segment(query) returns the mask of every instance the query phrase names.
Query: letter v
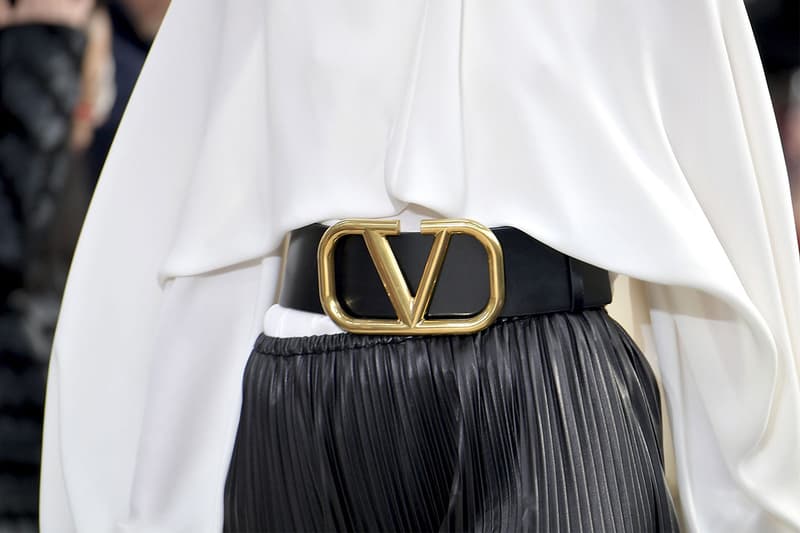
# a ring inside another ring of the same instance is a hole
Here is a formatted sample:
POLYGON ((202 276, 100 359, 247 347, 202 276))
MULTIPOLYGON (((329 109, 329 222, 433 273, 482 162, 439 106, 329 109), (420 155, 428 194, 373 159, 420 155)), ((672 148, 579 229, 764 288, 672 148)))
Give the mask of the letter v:
POLYGON ((436 233, 422 276, 418 290, 416 295, 412 297, 396 259, 385 235, 381 232, 369 230, 364 232, 364 239, 371 257, 385 289, 400 321, 410 327, 418 325, 423 321, 431 300, 434 288, 442 267, 450 239, 450 231, 443 229, 436 233))

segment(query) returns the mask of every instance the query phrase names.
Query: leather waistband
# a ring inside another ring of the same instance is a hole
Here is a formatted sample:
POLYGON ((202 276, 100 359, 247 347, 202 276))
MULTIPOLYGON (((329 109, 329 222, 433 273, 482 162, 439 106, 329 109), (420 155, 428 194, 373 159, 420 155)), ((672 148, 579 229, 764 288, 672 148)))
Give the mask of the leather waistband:
MULTIPOLYGON (((513 227, 492 228, 502 248, 504 261, 505 301, 499 316, 506 317, 579 310, 601 307, 611 302, 611 287, 607 271, 572 258, 551 248, 513 227)), ((455 318, 475 315, 485 307, 489 294, 488 266, 486 252, 482 245, 468 235, 453 235, 426 314, 430 318, 455 318)), ((342 237, 335 250, 334 266, 337 297, 346 311, 354 317, 367 318, 392 318, 397 316, 384 288, 363 239, 355 234, 342 237)), ((289 233, 279 304, 285 307, 317 313, 324 313, 319 297, 317 247, 328 226, 312 224, 289 233)), ((419 233, 403 233, 387 238, 411 292, 415 294, 433 243, 433 236, 419 233)))

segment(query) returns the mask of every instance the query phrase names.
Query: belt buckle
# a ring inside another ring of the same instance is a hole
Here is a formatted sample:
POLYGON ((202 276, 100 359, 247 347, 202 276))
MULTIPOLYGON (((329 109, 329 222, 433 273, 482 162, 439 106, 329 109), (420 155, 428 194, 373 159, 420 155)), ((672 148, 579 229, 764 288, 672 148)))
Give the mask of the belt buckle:
POLYGON ((501 312, 505 295, 504 267, 502 249, 494 233, 480 223, 466 219, 450 219, 422 220, 419 233, 434 235, 434 241, 425 266, 417 293, 412 296, 386 237, 400 234, 400 221, 376 219, 345 219, 328 228, 320 241, 317 252, 320 299, 323 308, 329 317, 345 331, 360 334, 399 335, 433 335, 474 333, 490 325, 501 312), (429 319, 425 318, 447 250, 450 239, 453 234, 466 234, 476 239, 484 246, 488 258, 490 295, 486 307, 473 317, 455 319, 429 319), (338 240, 346 235, 361 235, 397 316, 396 320, 353 317, 343 309, 336 295, 334 269, 334 251, 338 240))

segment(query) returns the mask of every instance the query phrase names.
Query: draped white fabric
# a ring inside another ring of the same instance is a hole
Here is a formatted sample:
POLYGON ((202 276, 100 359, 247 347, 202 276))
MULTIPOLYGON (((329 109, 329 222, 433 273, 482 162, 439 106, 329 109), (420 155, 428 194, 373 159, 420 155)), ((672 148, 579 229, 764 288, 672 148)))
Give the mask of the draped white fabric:
POLYGON ((652 328, 673 425, 683 514, 690 531, 760 532, 800 530, 800 267, 793 231, 787 180, 765 82, 741 0, 497 0, 343 0, 324 2, 305 0, 174 0, 130 104, 93 201, 74 261, 55 341, 47 398, 41 503, 43 531, 219 531, 223 486, 237 424, 243 364, 276 292, 281 238, 287 230, 316 221, 354 216, 385 217, 417 205, 446 216, 517 226, 560 251, 648 283, 652 328))

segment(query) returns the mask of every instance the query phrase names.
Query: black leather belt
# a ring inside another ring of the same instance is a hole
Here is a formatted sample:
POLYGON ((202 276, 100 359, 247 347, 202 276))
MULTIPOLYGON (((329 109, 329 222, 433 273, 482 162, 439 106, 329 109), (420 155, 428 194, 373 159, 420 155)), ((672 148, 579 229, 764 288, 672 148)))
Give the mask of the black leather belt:
MULTIPOLYGON (((609 272, 560 253, 513 227, 500 227, 492 229, 502 249, 504 265, 505 297, 499 316, 508 317, 597 308, 612 302, 609 272)), ((469 235, 456 234, 451 236, 425 317, 430 319, 466 317, 478 313, 486 306, 490 291, 486 248, 469 235)), ((346 235, 340 238, 333 253, 335 291, 342 308, 353 317, 391 319, 398 316, 389 298, 362 236, 346 235)), ((324 313, 320 300, 318 273, 318 245, 328 227, 320 224, 312 224, 289 233, 279 304, 285 307, 316 313, 324 313)), ((402 233, 387 238, 411 294, 416 294, 435 236, 418 233, 402 233)))

